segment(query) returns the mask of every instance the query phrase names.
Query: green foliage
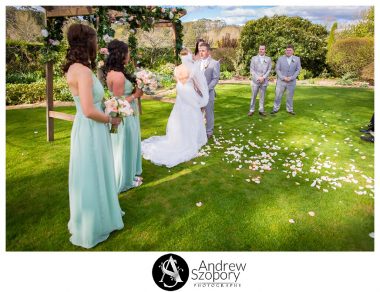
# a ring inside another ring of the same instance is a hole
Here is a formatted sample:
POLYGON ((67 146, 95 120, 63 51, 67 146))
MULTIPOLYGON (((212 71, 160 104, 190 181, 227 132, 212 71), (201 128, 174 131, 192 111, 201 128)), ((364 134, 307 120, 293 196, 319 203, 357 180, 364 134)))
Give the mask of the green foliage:
POLYGON ((16 73, 7 73, 6 76, 6 83, 13 84, 27 84, 35 82, 43 79, 45 77, 43 76, 42 76, 41 72, 37 71, 36 72, 16 73))
POLYGON ((217 49, 213 49, 211 53, 213 58, 216 60, 220 60, 221 67, 221 71, 231 71, 229 72, 235 71, 236 50, 237 49, 231 48, 215 48, 217 49))
POLYGON ((335 22, 334 23, 331 28, 330 31, 327 43, 327 49, 329 52, 331 48, 335 41, 335 32, 337 28, 338 24, 339 23, 335 22))
POLYGON ((307 70, 303 68, 302 68, 298 77, 299 80, 304 80, 309 79, 313 77, 313 73, 312 72, 307 70))
POLYGON ((174 72, 175 64, 171 63, 166 63, 159 66, 154 70, 153 70, 156 75, 158 79, 158 83, 160 87, 168 88, 172 88, 175 84, 176 83, 173 76, 174 76, 174 72))
POLYGON ((360 77, 360 73, 363 68, 374 61, 374 42, 373 38, 369 38, 352 38, 340 39, 335 42, 328 53, 327 57, 327 61, 329 66, 336 76, 342 76, 348 73, 352 74, 356 77, 360 77))
POLYGON ((66 20, 66 17, 56 17, 47 19, 47 26, 41 32, 44 42, 44 46, 41 51, 41 62, 44 64, 50 62, 56 62, 60 55, 61 47, 61 43, 63 39, 63 33, 62 29, 66 20))
POLYGON ((348 72, 344 74, 340 80, 338 80, 336 84, 341 85, 352 85, 357 79, 357 73, 355 72, 348 72))
POLYGON ((355 37, 374 37, 374 30, 375 26, 374 15, 374 8, 373 6, 366 11, 365 11, 362 17, 362 20, 358 23, 350 26, 342 32, 340 33, 340 37, 342 38, 355 37))
POLYGON ((233 75, 234 74, 228 71, 221 71, 220 74, 220 80, 228 80, 232 79, 233 75))
POLYGON ((283 54, 285 49, 288 44, 293 44, 295 49, 295 54, 301 58, 302 67, 310 71, 315 75, 321 74, 325 66, 326 53, 327 49, 326 46, 327 30, 322 25, 314 24, 308 20, 300 17, 276 16, 270 17, 265 17, 255 20, 248 21, 243 28, 240 37, 240 43, 237 60, 239 65, 243 64, 242 68, 238 69, 248 76, 250 60, 252 56, 257 54, 258 48, 260 44, 266 44, 267 55, 271 57, 274 62, 283 54))
POLYGON ((168 63, 172 63, 170 64, 176 63, 176 57, 174 53, 173 48, 139 48, 137 57, 138 59, 141 63, 143 67, 150 68, 155 70, 162 66, 163 66, 168 63))
POLYGON ((43 48, 43 44, 39 43, 33 43, 21 41, 7 40, 6 43, 6 68, 7 74, 23 73, 30 72, 37 72, 41 73, 44 69, 42 65, 39 62, 39 57, 41 53, 41 49, 43 48))
MULTIPOLYGON (((33 103, 40 102, 46 99, 46 81, 39 81, 34 83, 26 84, 6 84, 6 105, 14 105, 26 103, 33 103)), ((54 80, 54 90, 53 94, 54 100, 61 101, 73 101, 72 96, 68 88, 66 81, 62 79, 54 80)))

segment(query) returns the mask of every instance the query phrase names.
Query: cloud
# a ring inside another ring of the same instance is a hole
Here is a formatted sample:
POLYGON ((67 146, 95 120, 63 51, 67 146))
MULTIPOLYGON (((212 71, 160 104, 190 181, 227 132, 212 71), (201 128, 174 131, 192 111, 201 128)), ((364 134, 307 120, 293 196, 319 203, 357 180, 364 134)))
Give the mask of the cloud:
POLYGON ((243 17, 247 17, 250 19, 256 19, 265 16, 271 17, 275 15, 300 16, 314 22, 343 21, 354 21, 361 17, 362 13, 370 7, 365 6, 276 6, 272 7, 246 7, 248 8, 239 7, 224 9, 222 13, 224 19, 228 19, 232 22, 235 17, 236 21, 241 21, 243 17))

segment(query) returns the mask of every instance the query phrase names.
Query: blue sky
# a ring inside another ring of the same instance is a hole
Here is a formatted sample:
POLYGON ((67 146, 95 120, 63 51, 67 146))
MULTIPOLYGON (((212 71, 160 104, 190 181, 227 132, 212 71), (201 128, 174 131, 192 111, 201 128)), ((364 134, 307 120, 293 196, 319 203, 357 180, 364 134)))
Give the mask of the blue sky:
POLYGON ((329 27, 333 22, 338 21, 339 26, 343 26, 349 24, 354 23, 361 19, 361 13, 365 10, 369 8, 369 6, 181 6, 187 9, 187 15, 180 19, 184 22, 192 21, 203 18, 224 20, 227 24, 242 25, 248 20, 255 19, 265 16, 273 16, 274 14, 292 16, 300 16, 310 20, 314 23, 325 24, 329 27))

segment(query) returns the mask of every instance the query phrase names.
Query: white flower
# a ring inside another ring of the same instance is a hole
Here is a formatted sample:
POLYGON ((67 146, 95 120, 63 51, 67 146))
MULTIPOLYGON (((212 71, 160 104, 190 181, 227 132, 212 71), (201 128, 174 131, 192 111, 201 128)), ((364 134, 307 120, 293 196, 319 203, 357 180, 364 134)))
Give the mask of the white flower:
POLYGON ((172 19, 173 19, 174 15, 171 11, 169 14, 169 18, 172 19))
POLYGON ((312 217, 316 216, 315 215, 315 212, 311 211, 309 211, 308 214, 312 217))
POLYGON ((103 36, 103 40, 107 43, 111 42, 113 39, 112 37, 107 34, 103 36))
POLYGON ((135 34, 136 31, 134 29, 130 29, 130 33, 135 34))
POLYGON ((293 219, 289 219, 289 223, 294 224, 295 222, 295 220, 293 219))
POLYGON ((41 31, 41 35, 44 37, 48 37, 49 34, 47 30, 46 29, 42 29, 41 31))
POLYGON ((197 202, 196 205, 198 207, 200 207, 204 204, 201 202, 197 202))

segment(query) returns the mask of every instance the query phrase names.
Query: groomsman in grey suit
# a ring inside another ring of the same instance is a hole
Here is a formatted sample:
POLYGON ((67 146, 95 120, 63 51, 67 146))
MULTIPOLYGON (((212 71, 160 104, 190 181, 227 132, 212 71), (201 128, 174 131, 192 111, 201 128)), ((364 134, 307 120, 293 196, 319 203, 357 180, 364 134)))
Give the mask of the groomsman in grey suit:
POLYGON ((265 45, 261 44, 259 47, 259 51, 257 56, 253 56, 251 60, 250 67, 250 71, 252 78, 252 82, 251 86, 252 94, 251 98, 250 109, 247 116, 252 116, 255 110, 255 104, 257 95, 260 90, 259 110, 259 114, 265 116, 264 106, 264 102, 266 90, 268 85, 268 77, 270 73, 271 69, 271 58, 265 55, 266 49, 265 45))
POLYGON ((294 92, 296 85, 296 79, 299 74, 301 69, 301 65, 300 58, 294 55, 294 48, 292 45, 288 45, 285 51, 285 55, 281 56, 278 60, 276 66, 277 79, 276 86, 276 95, 273 109, 271 114, 275 114, 279 111, 281 100, 285 90, 287 91, 286 109, 289 114, 295 115, 293 108, 293 100, 294 92))
POLYGON ((206 116, 206 128, 207 138, 210 139, 213 134, 214 124, 214 113, 215 87, 219 80, 220 74, 220 63, 217 61, 211 58, 210 53, 210 45, 207 43, 201 43, 199 46, 199 51, 201 58, 200 62, 201 69, 204 73, 208 84, 209 94, 209 102, 205 108, 206 116))

